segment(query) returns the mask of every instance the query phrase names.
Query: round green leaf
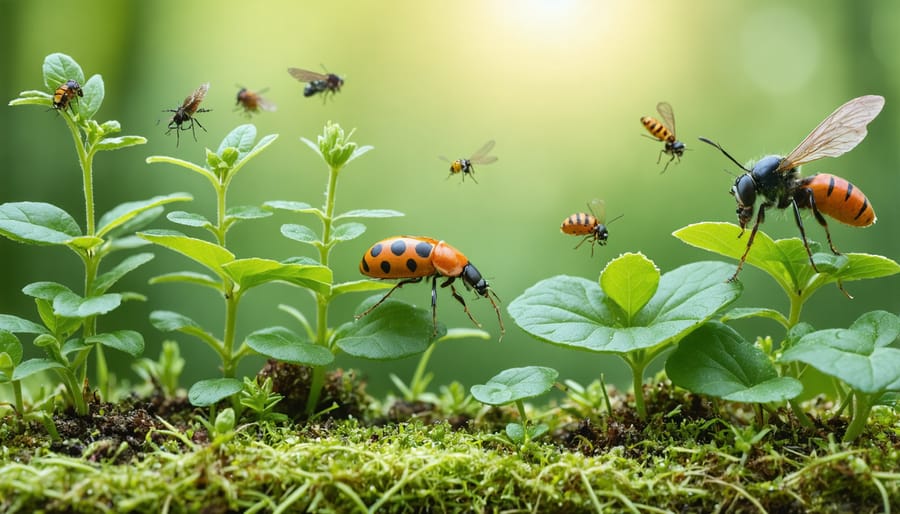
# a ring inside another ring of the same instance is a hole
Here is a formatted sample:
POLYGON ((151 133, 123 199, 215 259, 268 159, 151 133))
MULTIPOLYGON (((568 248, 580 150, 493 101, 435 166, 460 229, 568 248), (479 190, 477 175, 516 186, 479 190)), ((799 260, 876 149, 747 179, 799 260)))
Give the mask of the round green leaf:
POLYGON ((12 315, 4 314, 0 314, 0 329, 14 333, 44 334, 49 333, 43 326, 25 319, 12 315))
POLYGON ((783 352, 780 359, 783 362, 803 362, 830 376, 834 377, 846 383, 856 390, 870 394, 882 393, 891 390, 900 389, 900 349, 887 346, 897 338, 897 325, 900 321, 892 314, 884 312, 866 313, 852 325, 850 329, 831 329, 816 331, 805 335, 795 344, 783 352))
POLYGON ((257 133, 256 127, 252 124, 243 124, 232 130, 221 142, 216 153, 221 156, 226 148, 231 147, 238 149, 239 153, 243 154, 248 152, 253 146, 257 133))
POLYGON ((213 225, 208 219, 202 215, 197 213, 191 213, 183 211, 172 211, 167 214, 166 218, 174 223, 184 226, 197 227, 204 227, 213 225))
POLYGON ((302 338, 295 333, 284 327, 271 327, 254 332, 247 336, 245 343, 255 351, 265 356, 289 363, 313 366, 322 366, 330 364, 334 359, 332 353, 327 349, 302 338))
POLYGON ((61 317, 82 319, 107 313, 119 307, 121 303, 122 298, 120 294, 106 294, 98 296, 83 298, 76 294, 71 292, 62 292, 53 298, 53 308, 55 313, 61 317))
POLYGON ((626 253, 609 262, 601 274, 600 279, 600 284, 605 294, 617 304, 630 320, 650 299, 656 291, 660 280, 660 272, 653 262, 640 253, 626 253))
POLYGON ((397 217, 404 216, 403 212, 387 209, 358 209, 354 210, 351 210, 334 217, 334 220, 345 218, 361 217, 364 218, 374 218, 397 217))
POLYGON ((235 255, 222 246, 199 239, 188 237, 173 231, 152 230, 137 234, 143 238, 156 244, 182 254, 195 261, 207 267, 220 276, 224 274, 222 266, 235 260, 235 255))
POLYGON ((241 391, 243 385, 240 380, 233 378, 219 378, 198 381, 189 389, 188 398, 191 404, 195 406, 202 407, 212 405, 233 395, 241 391))
MULTIPOLYGON (((388 299, 367 315, 356 321, 346 323, 338 328, 334 336, 335 343, 342 351, 354 356, 380 360, 398 359, 423 352, 433 340, 446 334, 446 328, 439 322, 435 334, 430 310, 417 308, 404 302, 388 299)), ((369 299, 361 304, 359 312, 381 297, 376 296, 369 299)))
POLYGON ((226 217, 231 219, 242 220, 257 219, 269 217, 273 215, 272 212, 261 208, 257 206, 234 206, 228 208, 226 212, 226 217))
POLYGON ((757 403, 784 401, 795 397, 802 392, 802 384, 792 377, 779 377, 776 369, 764 352, 745 340, 736 331, 721 323, 712 321, 703 325, 680 341, 677 348, 666 360, 666 373, 674 384, 694 392, 735 401, 757 403))
POLYGON ((102 104, 105 94, 105 88, 104 83, 100 75, 95 74, 89 78, 86 82, 82 83, 83 97, 79 98, 77 105, 78 112, 85 118, 92 119, 102 104))
POLYGON ((550 390, 553 386, 558 377, 558 372, 554 368, 535 366, 506 369, 492 378, 485 384, 474 385, 471 389, 472 396, 481 403, 492 405, 501 405, 538 396, 550 390))
POLYGON ((150 323, 157 329, 164 332, 169 331, 182 331, 186 329, 197 329, 202 330, 201 326, 188 317, 172 311, 153 311, 150 315, 150 323))
POLYGON ((656 292, 648 303, 629 321, 610 308, 610 302, 597 283, 581 278, 562 275, 543 280, 531 287, 509 305, 508 311, 519 326, 533 336, 551 343, 597 352, 625 353, 655 347, 664 343, 676 341, 712 317, 715 313, 735 300, 741 292, 740 284, 727 281, 733 266, 718 262, 697 262, 680 267, 662 276, 656 292))
POLYGON ((318 209, 314 208, 309 204, 304 202, 288 201, 277 201, 268 201, 264 203, 264 206, 272 209, 284 210, 297 213, 305 213, 322 212, 318 209))
POLYGON ((0 329, 0 354, 4 354, 8 355, 10 367, 15 367, 20 363, 23 356, 23 347, 20 340, 10 331, 0 329))
POLYGON ((246 259, 238 259, 223 266, 224 270, 232 280, 245 290, 262 284, 279 281, 325 293, 329 291, 332 278, 332 272, 327 266, 287 263, 266 259, 254 258, 246 259))

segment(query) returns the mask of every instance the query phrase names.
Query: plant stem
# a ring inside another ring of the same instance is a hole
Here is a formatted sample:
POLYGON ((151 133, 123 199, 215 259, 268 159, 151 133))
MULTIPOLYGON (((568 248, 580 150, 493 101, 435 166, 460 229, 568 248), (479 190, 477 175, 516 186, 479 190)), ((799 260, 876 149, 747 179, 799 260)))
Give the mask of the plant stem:
MULTIPOLYGON (((332 243, 331 238, 333 217, 335 206, 335 195, 336 185, 340 168, 329 167, 329 179, 326 191, 326 198, 322 220, 323 227, 322 240, 322 245, 318 246, 320 265, 328 267, 329 260, 332 243)), ((331 298, 331 294, 316 293, 316 344, 329 349, 328 338, 328 311, 331 298)), ((313 375, 305 411, 307 416, 312 416, 318 404, 325 378, 325 367, 316 365, 313 369, 313 375)))
POLYGON ((635 400, 635 406, 640 419, 646 419, 647 415, 647 411, 643 395, 642 385, 643 383, 643 375, 646 364, 641 358, 630 359, 629 364, 632 371, 632 377, 635 400))
POLYGON ((858 393, 854 391, 852 394, 856 400, 853 404, 852 420, 847 429, 842 440, 845 442, 851 442, 857 438, 865 427, 867 423, 869 414, 875 397, 872 395, 858 393))
POLYGON ((430 357, 436 346, 436 342, 430 345, 423 353, 411 379, 409 386, 409 390, 411 394, 412 398, 406 398, 407 401, 415 401, 424 391, 425 386, 422 382, 425 374, 430 357))

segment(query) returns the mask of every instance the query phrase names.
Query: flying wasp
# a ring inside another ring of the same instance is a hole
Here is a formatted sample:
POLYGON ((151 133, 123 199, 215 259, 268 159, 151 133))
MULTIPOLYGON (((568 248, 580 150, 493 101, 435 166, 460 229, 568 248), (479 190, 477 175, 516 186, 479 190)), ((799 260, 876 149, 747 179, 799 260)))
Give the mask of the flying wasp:
POLYGON ((495 162, 499 159, 497 157, 488 155, 495 145, 495 141, 491 140, 487 142, 468 159, 462 158, 451 161, 443 156, 438 157, 444 161, 450 163, 448 178, 456 174, 462 174, 463 182, 468 175, 474 182, 478 183, 474 178, 474 164, 490 164, 495 162))
POLYGON ((272 112, 276 110, 276 106, 261 96, 268 90, 265 89, 255 92, 241 86, 237 94, 236 104, 242 108, 245 114, 250 115, 264 111, 272 112))
POLYGON ((664 173, 671 162, 677 158, 679 162, 686 148, 684 143, 676 139, 675 122, 672 106, 667 102, 661 102, 657 104, 657 110, 663 120, 661 121, 649 116, 644 116, 640 120, 648 132, 655 138, 664 143, 664 148, 660 151, 657 163, 658 165, 664 153, 671 156, 660 174, 664 173))
POLYGON ((170 109, 162 111, 175 113, 170 120, 166 134, 167 136, 172 130, 176 130, 176 147, 180 142, 180 131, 191 129, 193 136, 196 142, 196 136, 194 126, 195 124, 205 131, 206 130, 195 117, 196 114, 210 111, 210 109, 198 108, 207 93, 209 87, 209 83, 204 83, 188 96, 184 100, 181 106, 176 109, 170 109))
POLYGON ((866 196, 850 182, 831 174, 818 174, 803 178, 798 169, 801 165, 826 157, 837 157, 851 150, 867 136, 867 125, 883 110, 884 98, 875 94, 852 99, 839 107, 827 117, 793 150, 785 157, 774 155, 763 157, 748 170, 718 144, 706 138, 700 140, 715 147, 745 172, 736 179, 730 192, 737 201, 737 213, 742 235, 753 216, 758 196, 762 198, 746 247, 731 281, 736 280, 749 253, 760 224, 765 220, 765 210, 774 207, 780 209, 791 207, 812 267, 818 273, 804 230, 800 209, 810 209, 817 222, 824 228, 831 252, 840 255, 833 242, 823 213, 847 225, 862 227, 871 226, 876 220, 876 215, 866 196))
POLYGON ((325 99, 330 92, 333 95, 339 92, 344 83, 344 79, 335 74, 329 73, 324 74, 302 69, 292 67, 287 70, 296 80, 306 83, 303 94, 306 98, 321 93, 325 99))

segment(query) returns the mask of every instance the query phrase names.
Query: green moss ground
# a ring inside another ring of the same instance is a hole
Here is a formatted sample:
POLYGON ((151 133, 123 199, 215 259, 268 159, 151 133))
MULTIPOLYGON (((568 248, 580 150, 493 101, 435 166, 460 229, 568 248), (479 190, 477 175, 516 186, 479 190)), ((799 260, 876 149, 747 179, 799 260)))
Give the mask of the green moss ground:
POLYGON ((784 412, 759 430, 741 420, 742 412, 733 405, 716 406, 719 416, 691 395, 676 396, 667 388, 653 388, 650 405, 658 413, 646 422, 634 419, 628 406, 590 419, 571 417, 571 409, 553 408, 540 415, 552 431, 537 441, 516 447, 503 434, 503 424, 515 418, 514 410, 482 410, 459 431, 446 422, 416 420, 367 426, 353 419, 282 425, 245 424, 224 435, 211 436, 197 423, 181 429, 149 429, 141 442, 82 441, 83 446, 42 443, 39 438, 28 443, 7 424, 0 468, 0 508, 4 512, 694 512, 883 512, 900 505, 900 414, 885 408, 876 410, 863 436, 852 445, 839 444, 842 423, 822 424, 817 431, 800 430, 784 412))

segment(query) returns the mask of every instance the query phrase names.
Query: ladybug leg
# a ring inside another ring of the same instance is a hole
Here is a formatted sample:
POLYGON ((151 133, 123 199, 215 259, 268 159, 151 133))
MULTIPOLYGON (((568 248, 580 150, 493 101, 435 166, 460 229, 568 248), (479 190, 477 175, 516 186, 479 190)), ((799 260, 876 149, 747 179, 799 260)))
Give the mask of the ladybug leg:
MULTIPOLYGON (((796 199, 792 199, 791 204, 795 219, 795 221, 800 231, 802 240, 813 269, 816 273, 820 273, 813 260, 813 255, 809 246, 802 220, 801 214, 796 199)), ((829 237, 829 243, 830 241, 830 235, 829 237)))
POLYGON ((436 307, 436 297, 437 299, 436 289, 437 279, 438 275, 434 275, 432 278, 431 303, 432 307, 433 327, 433 336, 437 336, 437 330, 436 307))
POLYGON ((421 281, 423 277, 417 277, 402 280, 399 282, 392 288, 379 300, 364 312, 360 314, 355 316, 357 320, 367 315, 386 300, 395 290, 401 287, 406 284, 412 283, 416 283, 421 281))
POLYGON ((449 277, 448 280, 441 284, 441 288, 449 286, 450 287, 452 296, 463 306, 465 312, 469 318, 477 327, 481 328, 482 326, 473 316, 469 310, 465 301, 463 297, 459 295, 452 283, 455 279, 455 277, 449 277))
MULTIPOLYGON (((759 208, 756 221, 752 229, 744 252, 740 259, 739 263, 735 272, 732 277, 727 280, 730 282, 736 281, 739 274, 751 248, 760 224, 764 221, 766 208, 772 205, 764 202, 759 208)), ((743 228, 741 233, 743 235, 743 228)))

